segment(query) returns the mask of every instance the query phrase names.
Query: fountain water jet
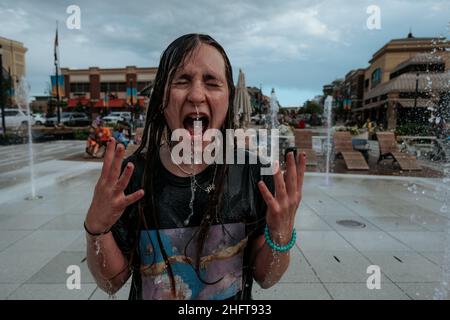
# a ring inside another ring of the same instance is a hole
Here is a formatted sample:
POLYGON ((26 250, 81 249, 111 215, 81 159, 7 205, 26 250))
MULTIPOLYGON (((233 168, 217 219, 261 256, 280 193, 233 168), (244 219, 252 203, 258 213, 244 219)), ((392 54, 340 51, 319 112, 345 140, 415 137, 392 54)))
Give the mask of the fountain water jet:
POLYGON ((278 113, 279 109, 278 102, 275 92, 275 90, 276 89, 272 88, 270 102, 270 119, 271 119, 270 123, 271 129, 273 129, 278 128, 279 124, 278 119, 278 113))
POLYGON ((36 194, 34 166, 34 154, 32 138, 32 128, 31 130, 32 123, 32 119, 30 107, 29 102, 29 85, 26 81, 24 77, 22 77, 19 82, 16 91, 16 100, 18 104, 21 109, 26 110, 28 118, 27 124, 28 134, 28 146, 29 156, 30 178, 31 196, 24 198, 27 200, 33 200, 42 199, 42 196, 39 196, 36 194))
POLYGON ((329 186, 330 185, 329 178, 330 165, 331 151, 331 124, 332 126, 331 120, 331 116, 333 99, 331 96, 327 96, 325 100, 324 107, 324 111, 327 117, 327 130, 326 151, 326 169, 325 182, 325 186, 329 186))

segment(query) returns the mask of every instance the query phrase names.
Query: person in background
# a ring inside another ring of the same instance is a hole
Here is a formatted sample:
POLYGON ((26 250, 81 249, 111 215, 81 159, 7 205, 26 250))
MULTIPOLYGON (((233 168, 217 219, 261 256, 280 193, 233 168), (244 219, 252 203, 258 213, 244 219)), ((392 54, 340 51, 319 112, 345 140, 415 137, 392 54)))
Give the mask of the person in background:
POLYGON ((119 127, 115 132, 114 130, 113 136, 115 140, 119 143, 123 144, 126 149, 130 141, 129 140, 126 136, 123 127, 119 127))
MULTIPOLYGON (((99 147, 105 147, 103 148, 106 152, 106 147, 112 136, 111 130, 108 127, 104 126, 104 122, 100 121, 97 128, 96 133, 97 141, 99 145, 99 147)), ((98 151, 96 155, 97 157, 99 156, 99 152, 98 151)), ((104 153, 99 157, 103 157, 104 153)))
POLYGON ((298 123, 298 128, 301 129, 305 129, 306 125, 305 120, 302 118, 301 118, 298 123))
POLYGON ((370 118, 367 118, 366 122, 363 126, 363 128, 367 128, 369 137, 369 139, 372 139, 372 137, 374 133, 374 124, 372 123, 370 118))
POLYGON ((94 126, 90 126, 89 129, 88 138, 86 142, 86 153, 90 155, 91 156, 95 157, 99 149, 99 145, 97 141, 96 133, 96 129, 94 126))

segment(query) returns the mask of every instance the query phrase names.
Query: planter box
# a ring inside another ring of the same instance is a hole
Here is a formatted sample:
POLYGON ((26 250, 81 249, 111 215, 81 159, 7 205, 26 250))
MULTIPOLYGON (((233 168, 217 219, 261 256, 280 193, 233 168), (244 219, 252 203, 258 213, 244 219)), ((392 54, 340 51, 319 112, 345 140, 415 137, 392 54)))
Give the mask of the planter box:
POLYGON ((352 139, 357 139, 368 140, 369 136, 369 135, 368 131, 364 132, 363 132, 357 135, 352 136, 352 139))

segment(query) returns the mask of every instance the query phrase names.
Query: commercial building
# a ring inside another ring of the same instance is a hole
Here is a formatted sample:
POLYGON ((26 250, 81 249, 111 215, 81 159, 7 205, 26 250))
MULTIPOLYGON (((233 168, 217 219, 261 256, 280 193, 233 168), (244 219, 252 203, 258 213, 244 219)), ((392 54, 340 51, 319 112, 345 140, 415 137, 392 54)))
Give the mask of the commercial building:
POLYGON ((428 120, 443 94, 447 93, 449 89, 449 82, 450 54, 446 49, 450 48, 450 42, 440 38, 416 38, 410 32, 406 38, 391 40, 373 55, 369 65, 364 74, 364 90, 362 106, 354 108, 351 110, 362 119, 368 118, 387 129, 395 129, 398 124, 409 123, 422 123, 428 120))
POLYGON ((9 101, 5 99, 6 103, 14 105, 16 103, 14 97, 14 93, 18 83, 21 77, 25 76, 26 70, 26 60, 25 55, 28 49, 24 47, 23 43, 13 40, 2 37, 0 37, 0 43, 2 54, 2 65, 3 79, 12 86, 9 91, 10 100, 9 101))
POLYGON ((101 113, 105 112, 109 109, 122 110, 129 110, 133 109, 143 111, 147 104, 148 97, 140 96, 137 94, 144 89, 151 87, 156 75, 157 68, 149 67, 142 68, 134 66, 128 66, 124 68, 106 68, 90 67, 86 69, 77 69, 61 68, 61 73, 64 77, 64 100, 68 108, 83 108, 93 113, 101 113))

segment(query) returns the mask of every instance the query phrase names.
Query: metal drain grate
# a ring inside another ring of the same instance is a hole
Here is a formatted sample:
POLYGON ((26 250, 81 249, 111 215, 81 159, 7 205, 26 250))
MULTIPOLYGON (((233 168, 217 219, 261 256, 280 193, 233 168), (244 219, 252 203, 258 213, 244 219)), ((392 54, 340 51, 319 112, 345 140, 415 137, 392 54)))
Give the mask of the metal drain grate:
POLYGON ((365 224, 354 220, 337 220, 336 223, 343 226, 351 228, 365 228, 366 226, 365 224))

